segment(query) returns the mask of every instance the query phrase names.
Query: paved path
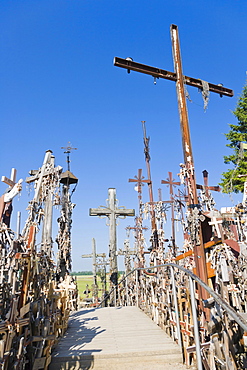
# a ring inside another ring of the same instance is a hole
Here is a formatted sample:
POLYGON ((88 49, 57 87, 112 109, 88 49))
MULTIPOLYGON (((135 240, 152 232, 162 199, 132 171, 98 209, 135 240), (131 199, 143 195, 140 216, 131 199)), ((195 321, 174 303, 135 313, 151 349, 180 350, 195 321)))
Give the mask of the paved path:
POLYGON ((165 332, 161 329, 139 309, 135 307, 106 307, 108 308, 90 309, 83 309, 72 314, 66 335, 61 340, 53 353, 52 363, 48 369, 53 370, 63 369, 70 370, 75 369, 116 370, 149 370, 153 369, 172 370, 187 369, 182 363, 182 359, 180 349, 169 337, 165 332))

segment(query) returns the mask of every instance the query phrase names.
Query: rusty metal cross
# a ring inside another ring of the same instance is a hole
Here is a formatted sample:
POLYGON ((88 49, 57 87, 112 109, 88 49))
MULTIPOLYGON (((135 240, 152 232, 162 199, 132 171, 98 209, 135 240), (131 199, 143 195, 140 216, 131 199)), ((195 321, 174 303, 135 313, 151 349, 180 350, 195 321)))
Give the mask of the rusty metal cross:
POLYGON ((142 187, 144 184, 145 183, 149 183, 149 180, 145 179, 144 175, 143 177, 142 174, 142 169, 138 169, 138 173, 137 177, 135 174, 134 179, 130 179, 127 181, 131 182, 135 182, 137 187, 138 187, 138 193, 142 193, 142 187))

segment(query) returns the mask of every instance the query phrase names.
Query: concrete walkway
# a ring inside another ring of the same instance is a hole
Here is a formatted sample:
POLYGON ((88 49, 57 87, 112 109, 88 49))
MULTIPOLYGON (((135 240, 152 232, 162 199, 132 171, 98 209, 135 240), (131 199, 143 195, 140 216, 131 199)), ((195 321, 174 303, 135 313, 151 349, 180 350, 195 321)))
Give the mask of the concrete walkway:
POLYGON ((72 314, 69 323, 69 327, 65 337, 61 339, 53 354, 52 361, 49 367, 50 370, 64 369, 68 370, 83 369, 132 370, 147 370, 154 369, 171 370, 186 369, 186 366, 182 365, 182 359, 181 352, 178 346, 167 336, 165 332, 161 329, 139 309, 135 307, 106 307, 108 308, 90 309, 84 309, 72 314))

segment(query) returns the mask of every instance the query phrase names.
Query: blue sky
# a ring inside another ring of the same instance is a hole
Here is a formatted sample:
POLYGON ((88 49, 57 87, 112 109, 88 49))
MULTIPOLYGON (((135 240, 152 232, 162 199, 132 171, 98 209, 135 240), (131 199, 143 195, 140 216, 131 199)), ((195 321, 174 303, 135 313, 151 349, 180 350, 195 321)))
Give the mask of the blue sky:
MULTIPOLYGON (((228 124, 237 122, 232 114, 246 80, 247 2, 242 0, 190 1, 127 0, 123 1, 79 0, 2 0, 0 6, 1 23, 0 28, 0 117, 2 130, 1 157, 1 175, 9 176, 12 166, 18 169, 18 177, 25 178, 30 170, 41 166, 46 149, 51 149, 56 157, 56 164, 66 167, 66 159, 61 147, 66 146, 69 140, 76 149, 71 156, 71 170, 79 179, 78 188, 72 199, 76 204, 73 225, 73 270, 91 269, 91 262, 81 259, 81 254, 91 252, 91 238, 96 238, 98 252, 106 252, 108 244, 108 229, 105 225, 105 221, 88 215, 89 208, 104 205, 109 187, 116 187, 119 204, 131 208, 137 208, 137 194, 127 180, 137 174, 138 168, 142 168, 146 178, 143 148, 141 120, 146 120, 147 133, 150 137, 151 167, 155 198, 158 198, 158 188, 162 186, 163 198, 168 199, 170 190, 159 182, 172 171, 176 180, 180 164, 183 160, 175 84, 171 81, 159 80, 154 86, 152 77, 132 72, 128 75, 126 71, 113 66, 114 55, 124 58, 129 56, 138 62, 173 71, 173 65, 170 36, 170 24, 178 24, 184 74, 233 89, 235 94, 233 98, 221 97, 211 93, 208 109, 204 114, 202 97, 195 88, 187 87, 192 103, 188 102, 188 107, 194 158, 198 184, 202 181, 201 173, 205 168, 209 173, 209 182, 213 185, 218 184, 222 172, 228 168, 223 162, 223 156, 230 154, 224 134, 229 131, 228 124)), ((15 230, 16 211, 22 210, 22 227, 27 216, 25 209, 30 198, 24 185, 20 199, 15 199, 12 226, 15 230)), ((133 226, 133 219, 120 220, 118 228, 118 246, 122 249, 127 224, 133 226)), ((221 194, 216 197, 218 207, 232 205, 231 197, 221 194)), ((148 202, 148 190, 144 187, 143 199, 148 202)), ((166 234, 169 239, 171 233, 168 227, 166 234)), ((2 183, 2 193, 6 189, 2 183)))

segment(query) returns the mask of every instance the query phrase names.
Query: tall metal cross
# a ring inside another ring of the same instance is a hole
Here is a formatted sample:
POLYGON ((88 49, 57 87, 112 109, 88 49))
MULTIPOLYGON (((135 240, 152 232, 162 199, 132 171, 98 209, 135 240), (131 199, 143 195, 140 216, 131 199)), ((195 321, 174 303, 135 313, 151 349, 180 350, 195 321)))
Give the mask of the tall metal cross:
POLYGON ((108 188, 108 207, 102 206, 98 208, 89 208, 89 216, 104 216, 108 217, 109 221, 109 249, 110 271, 110 279, 112 288, 117 286, 118 281, 117 252, 117 245, 116 222, 116 218, 119 217, 135 216, 135 210, 133 209, 117 208, 116 192, 116 188, 108 188))
MULTIPOLYGON (((196 188, 196 183, 194 171, 194 166, 191 143, 189 125, 186 101, 186 97, 184 84, 196 87, 203 91, 204 82, 201 80, 189 77, 183 75, 178 32, 178 27, 172 24, 170 28, 171 33, 173 57, 175 73, 163 70, 149 66, 136 63, 130 60, 126 60, 119 58, 114 58, 114 65, 124 68, 128 70, 132 70, 150 75, 156 78, 162 78, 174 81, 176 81, 178 105, 179 110, 181 133, 182 131, 182 141, 185 166, 190 174, 188 179, 191 190, 190 199, 190 208, 192 212, 195 207, 198 207, 198 200, 196 188)), ((200 243, 195 242, 193 246, 197 275, 207 284, 207 273, 205 256, 202 237, 201 227, 200 226, 199 235, 200 243)), ((231 97, 233 96, 233 90, 225 88, 221 85, 215 85, 208 82, 208 90, 217 93, 221 96, 223 95, 231 97)))

